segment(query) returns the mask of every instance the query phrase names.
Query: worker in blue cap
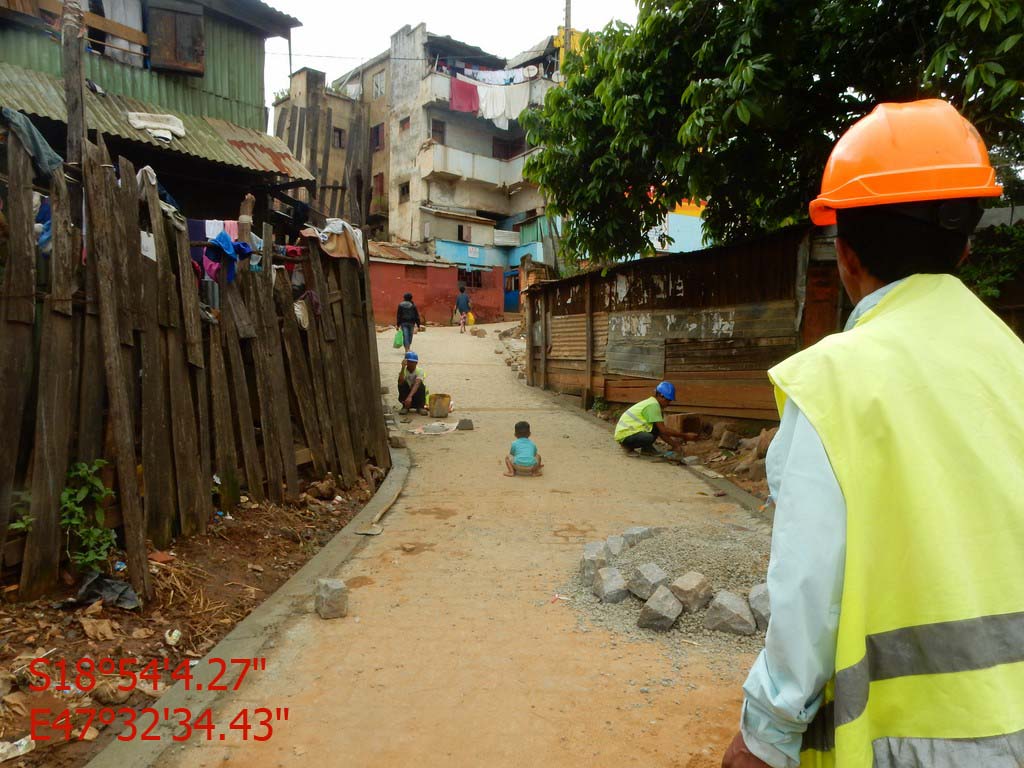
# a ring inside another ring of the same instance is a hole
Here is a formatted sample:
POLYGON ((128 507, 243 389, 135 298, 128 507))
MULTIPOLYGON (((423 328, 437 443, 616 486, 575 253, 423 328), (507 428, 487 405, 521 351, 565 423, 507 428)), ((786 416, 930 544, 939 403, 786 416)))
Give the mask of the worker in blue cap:
POLYGON ((410 409, 416 410, 420 415, 427 415, 426 405, 429 392, 425 381, 426 373, 419 365, 419 358, 417 352, 409 351, 405 355, 398 379, 398 395, 402 407, 400 413, 404 415, 408 413, 410 409))
POLYGON ((650 455, 659 455, 653 446, 656 440, 660 438, 677 450, 682 449, 684 434, 665 425, 662 409, 675 400, 676 394, 674 384, 663 380, 655 389, 653 396, 635 404, 623 413, 618 422, 615 431, 615 439, 627 452, 640 449, 642 453, 650 455))

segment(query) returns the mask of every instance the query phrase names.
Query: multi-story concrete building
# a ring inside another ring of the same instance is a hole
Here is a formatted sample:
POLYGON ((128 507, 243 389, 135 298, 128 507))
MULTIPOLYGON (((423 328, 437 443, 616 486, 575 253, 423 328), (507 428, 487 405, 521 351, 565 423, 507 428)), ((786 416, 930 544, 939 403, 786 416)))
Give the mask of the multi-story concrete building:
MULTIPOLYGON (((430 33, 422 23, 414 28, 406 26, 393 35, 390 49, 333 82, 333 89, 359 98, 367 106, 372 162, 371 211, 390 240, 427 245, 445 258, 508 265, 509 254, 500 249, 526 244, 511 235, 521 223, 542 213, 544 203, 536 188, 523 180, 522 167, 530 151, 518 119, 520 111, 542 103, 558 61, 551 37, 509 62, 472 45, 430 33), (459 100, 466 87, 478 91, 468 105, 459 100)), ((541 246, 529 251, 541 258, 541 246)))
POLYGON ((550 36, 513 60, 505 60, 469 44, 430 33, 423 24, 402 28, 392 36, 390 48, 324 87, 322 74, 303 69, 293 75, 289 95, 275 104, 276 135, 286 140, 290 130, 302 132, 302 110, 312 107, 320 123, 329 118, 335 136, 326 166, 292 141, 287 142, 319 180, 319 199, 311 204, 324 215, 345 217, 369 228, 372 238, 397 244, 455 265, 452 291, 460 283, 486 303, 484 316, 518 309, 518 268, 524 256, 536 263, 554 263, 555 244, 544 216, 544 201, 536 187, 523 179, 523 166, 531 151, 518 119, 523 110, 541 104, 557 73, 558 53, 550 36))
MULTIPOLYGON (((387 279, 374 281, 380 316, 388 316, 403 291, 395 270, 404 265, 413 285, 425 271, 424 264, 439 268, 428 294, 433 317, 443 317, 451 310, 441 306, 442 282, 466 286, 485 318, 518 310, 522 259, 554 267, 558 238, 545 214, 545 200, 536 187, 522 177, 525 161, 540 148, 530 147, 518 119, 525 109, 540 106, 559 77, 561 35, 545 39, 508 61, 472 45, 431 33, 422 25, 404 27, 392 35, 390 48, 325 86, 323 74, 303 69, 293 75, 289 97, 276 103, 276 131, 318 178, 320 197, 313 207, 328 216, 341 216, 368 228, 372 239, 395 246, 377 248, 376 264, 388 260, 387 279), (328 121, 336 135, 329 157, 314 144, 313 155, 290 139, 297 121, 299 133, 328 121)), ((660 249, 662 233, 673 237, 670 252, 701 248, 700 209, 692 206, 677 209, 652 236, 660 249)))

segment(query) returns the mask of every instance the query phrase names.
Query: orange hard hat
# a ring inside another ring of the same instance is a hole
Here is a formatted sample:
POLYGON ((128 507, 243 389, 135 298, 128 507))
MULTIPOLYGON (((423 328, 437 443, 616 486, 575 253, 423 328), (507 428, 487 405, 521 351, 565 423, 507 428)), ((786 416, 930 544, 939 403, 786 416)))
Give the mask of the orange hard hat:
POLYGON ((951 105, 936 98, 905 103, 883 103, 851 127, 836 143, 825 168, 820 195, 809 204, 811 221, 820 226, 835 224, 837 209, 960 198, 994 197, 1002 194, 1002 187, 997 185, 984 142, 972 124, 951 105))

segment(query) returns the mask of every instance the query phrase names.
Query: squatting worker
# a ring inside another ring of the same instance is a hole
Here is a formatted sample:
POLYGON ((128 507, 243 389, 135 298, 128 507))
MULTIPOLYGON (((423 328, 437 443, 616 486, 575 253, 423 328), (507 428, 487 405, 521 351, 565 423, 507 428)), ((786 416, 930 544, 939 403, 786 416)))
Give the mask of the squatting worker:
POLYGON ((818 225, 836 224, 838 274, 855 307, 845 333, 830 336, 771 369, 782 424, 767 457, 769 486, 777 505, 768 577, 772 613, 765 645, 745 684, 741 729, 722 762, 725 767, 834 765, 840 768, 1009 767, 1024 761, 1024 377, 1024 344, 951 273, 968 252, 968 238, 981 217, 980 199, 1001 195, 982 140, 973 126, 942 100, 880 105, 841 136, 825 168, 821 195, 810 204, 811 219, 818 225))
POLYGON ((426 405, 429 394, 426 382, 426 373, 419 365, 419 358, 416 352, 406 352, 398 378, 398 394, 401 407, 400 413, 404 415, 411 409, 418 411, 421 415, 427 415, 426 405))
POLYGON ((646 454, 656 454, 654 447, 655 442, 659 437, 678 450, 682 448, 683 433, 665 426, 662 409, 670 404, 675 398, 675 387, 671 382, 663 381, 656 386, 653 396, 635 404, 625 411, 620 418, 615 429, 614 438, 626 452, 639 449, 646 454))
POLYGON ((403 301, 398 304, 396 321, 399 328, 403 334, 403 341, 405 352, 409 353, 412 343, 414 333, 418 327, 421 331, 423 328, 418 309, 413 302, 413 297, 411 293, 404 293, 403 301))

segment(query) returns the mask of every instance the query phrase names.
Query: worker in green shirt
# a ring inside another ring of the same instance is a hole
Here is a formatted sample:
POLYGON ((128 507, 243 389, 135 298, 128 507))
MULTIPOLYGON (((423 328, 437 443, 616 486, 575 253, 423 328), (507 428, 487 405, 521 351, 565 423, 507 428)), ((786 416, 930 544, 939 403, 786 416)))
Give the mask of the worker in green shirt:
POLYGON ((675 400, 675 387, 671 382, 663 381, 657 385, 653 396, 637 403, 623 413, 617 424, 614 436, 616 441, 627 451, 640 449, 642 453, 654 455, 659 453, 652 447, 659 437, 677 450, 681 450, 683 443, 683 433, 665 426, 662 409, 675 400))

